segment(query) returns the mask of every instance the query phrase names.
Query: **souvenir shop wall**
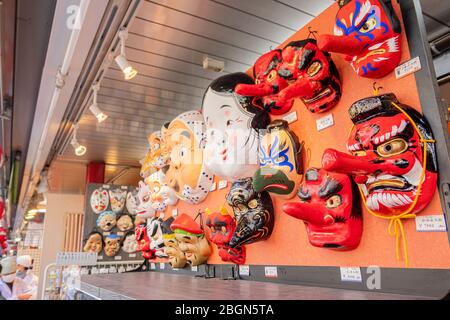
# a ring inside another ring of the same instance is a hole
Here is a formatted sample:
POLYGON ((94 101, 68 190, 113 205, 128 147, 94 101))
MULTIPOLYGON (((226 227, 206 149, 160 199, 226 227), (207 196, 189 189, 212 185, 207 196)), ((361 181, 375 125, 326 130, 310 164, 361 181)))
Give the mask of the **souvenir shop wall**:
POLYGON ((418 293, 422 290, 441 290, 438 279, 449 274, 450 254, 444 207, 443 183, 448 178, 446 170, 439 176, 445 165, 438 160, 448 159, 448 138, 434 113, 432 75, 425 51, 418 40, 411 37, 418 29, 414 8, 403 2, 368 0, 364 1, 338 1, 276 48, 260 57, 247 73, 226 74, 213 81, 203 97, 203 106, 192 106, 192 111, 181 114, 159 130, 149 135, 149 151, 143 163, 139 185, 120 188, 113 192, 101 185, 88 185, 86 196, 85 251, 99 251, 105 260, 123 252, 114 249, 115 243, 127 243, 128 254, 135 251, 151 264, 158 264, 153 272, 179 272, 197 267, 202 271, 217 276, 240 270, 242 279, 310 284, 366 290, 367 266, 380 266, 386 291, 418 293), (350 283, 341 281, 340 267, 361 267, 363 281, 350 283), (394 68, 416 57, 421 60, 421 69, 408 74, 406 66, 400 73, 394 68), (410 10, 407 20, 402 19, 402 11, 410 10), (137 246, 130 250, 132 237, 137 246), (268 267, 275 267, 276 273, 270 273, 268 267))

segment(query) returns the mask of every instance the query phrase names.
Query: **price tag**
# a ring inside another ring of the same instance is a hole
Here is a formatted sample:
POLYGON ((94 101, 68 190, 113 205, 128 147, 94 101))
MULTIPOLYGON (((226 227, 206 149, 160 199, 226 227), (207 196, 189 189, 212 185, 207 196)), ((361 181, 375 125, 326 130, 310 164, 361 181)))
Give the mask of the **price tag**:
POLYGON ((196 266, 191 266, 191 271, 196 272, 198 271, 198 267, 196 266))
POLYGON ((415 221, 416 219, 416 231, 421 232, 446 232, 447 228, 445 219, 444 215, 430 215, 426 216, 416 216, 415 221))
POLYGON ((239 268, 239 274, 242 276, 249 276, 250 274, 250 270, 249 265, 240 265, 239 268))
POLYGON ((160 263, 160 270, 164 270, 165 268, 165 263, 160 263))
POLYGON ((217 183, 215 182, 214 182, 211 187, 210 189, 210 193, 211 192, 215 191, 217 187, 217 183))
POLYGON ((136 254, 134 253, 130 254, 129 255, 130 258, 135 258, 136 256, 136 254))
POLYGON ((265 277, 270 278, 277 278, 278 276, 277 271, 277 267, 265 267, 265 277))
POLYGON ((290 124, 297 121, 298 120, 297 113, 298 112, 294 111, 287 114, 287 115, 283 117, 283 120, 287 121, 290 124))
POLYGON ((116 256, 115 255, 114 260, 122 260, 122 257, 120 256, 116 256))
POLYGON ((361 271, 360 267, 340 267, 341 279, 341 281, 354 282, 362 282, 362 278, 361 271))
POLYGON ((418 71, 421 70, 421 64, 419 56, 414 58, 407 61, 395 68, 395 73, 396 79, 399 79, 418 71))
POLYGON ((110 189, 110 185, 103 185, 103 188, 106 189, 110 189))
POLYGON ((151 263, 150 268, 152 269, 150 270, 155 270, 156 268, 156 267, 155 263, 151 263))
POLYGON ((121 186, 121 189, 124 190, 128 190, 128 187, 126 186, 121 186))
POLYGON ((98 260, 103 260, 103 256, 98 256, 98 260))
POLYGON ((219 180, 219 185, 218 189, 220 190, 226 188, 228 184, 228 181, 226 180, 221 180, 220 182, 219 180))
POLYGON ((317 120, 316 121, 317 132, 325 129, 334 125, 334 121, 332 113, 329 114, 317 120))
POLYGON ((173 217, 177 217, 178 215, 178 209, 174 208, 176 209, 172 209, 172 215, 173 217))

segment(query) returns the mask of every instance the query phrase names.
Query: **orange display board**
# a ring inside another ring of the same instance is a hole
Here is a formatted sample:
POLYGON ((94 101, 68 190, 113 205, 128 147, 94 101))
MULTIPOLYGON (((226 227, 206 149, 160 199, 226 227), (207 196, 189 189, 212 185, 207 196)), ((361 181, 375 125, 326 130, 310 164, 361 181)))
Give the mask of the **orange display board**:
MULTIPOLYGON (((246 264, 253 265, 327 266, 376 266, 401 268, 405 266, 403 259, 397 260, 395 249, 395 238, 388 234, 388 221, 371 216, 364 208, 363 217, 363 235, 360 245, 353 251, 338 251, 310 246, 303 221, 294 219, 281 211, 285 201, 272 195, 275 211, 275 227, 272 235, 268 240, 248 245, 246 264)), ((306 160, 305 167, 320 167, 323 151, 330 147, 345 152, 347 137, 352 124, 347 112, 352 103, 362 98, 373 95, 373 79, 358 77, 349 64, 338 54, 331 55, 339 71, 342 83, 342 97, 338 105, 328 112, 317 114, 310 113, 298 99, 292 108, 297 112, 298 120, 290 125, 301 141, 305 141, 306 160), (334 126, 318 132, 316 126, 316 120, 329 114, 332 113, 334 120, 334 126)), ((433 268, 450 269, 450 249, 446 232, 417 232, 414 218, 404 222, 409 258, 409 268, 433 268)), ((420 110, 426 106, 421 107, 414 74, 396 80, 393 72, 387 76, 377 80, 377 86, 381 86, 380 94, 393 92, 401 102, 420 110)), ((332 33, 338 5, 334 4, 283 43, 281 48, 291 41, 305 39, 309 34, 309 27, 321 34, 332 33)), ((176 207, 179 214, 186 213, 194 217, 204 209, 218 210, 223 204, 232 212, 231 208, 226 205, 225 197, 231 184, 229 181, 228 188, 211 192, 205 201, 196 206, 179 201, 176 207)), ((431 203, 420 215, 443 215, 438 192, 436 192, 431 203)), ((410 58, 406 36, 402 36, 402 63, 410 58)), ((207 263, 216 264, 223 264, 217 253, 217 248, 213 245, 214 251, 207 263)), ((400 6, 393 0, 394 9, 401 19, 400 6)), ((168 207, 165 217, 170 216, 174 207, 168 207)), ((219 180, 217 176, 215 180, 218 185, 219 180)))

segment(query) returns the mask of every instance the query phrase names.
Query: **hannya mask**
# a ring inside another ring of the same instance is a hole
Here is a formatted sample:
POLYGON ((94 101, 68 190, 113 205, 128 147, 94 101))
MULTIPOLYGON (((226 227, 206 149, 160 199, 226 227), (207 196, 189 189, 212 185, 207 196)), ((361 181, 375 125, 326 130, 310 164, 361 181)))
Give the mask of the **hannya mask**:
POLYGON ((126 190, 116 189, 109 191, 110 200, 111 204, 111 208, 114 213, 119 214, 122 212, 125 205, 127 192, 126 190))
POLYGON ((208 171, 204 164, 203 157, 205 132, 205 127, 202 114, 197 111, 190 111, 180 115, 171 122, 165 134, 165 139, 170 151, 171 159, 165 180, 167 185, 174 190, 179 198, 191 204, 197 204, 204 200, 208 194, 213 182, 214 175, 208 171))
POLYGON ((151 206, 155 211, 160 212, 164 211, 169 205, 174 205, 178 202, 178 198, 174 190, 169 187, 165 184, 165 175, 160 170, 148 177, 145 181, 149 188, 150 194, 150 202, 151 206))
POLYGON ((164 258, 168 256, 164 251, 164 246, 165 248, 163 234, 165 230, 170 226, 174 219, 174 218, 170 217, 169 219, 165 221, 161 218, 155 217, 148 221, 147 226, 147 233, 150 239, 150 249, 155 250, 155 254, 157 257, 164 258))
POLYGON ((283 211, 293 217, 304 221, 310 243, 315 247, 334 248, 344 250, 350 250, 356 248, 359 244, 362 233, 362 214, 360 204, 359 192, 356 185, 348 175, 330 172, 323 169, 310 168, 306 173, 304 182, 299 186, 298 195, 300 202, 292 202, 284 204, 283 211))
POLYGON ((139 250, 137 250, 136 235, 132 232, 131 232, 126 235, 122 245, 122 250, 127 253, 134 253, 139 250))
POLYGON ((240 178, 258 169, 256 156, 257 144, 257 133, 252 127, 252 122, 255 116, 261 109, 254 105, 251 98, 241 96, 235 93, 234 89, 238 83, 253 83, 253 81, 247 74, 241 73, 233 73, 218 78, 211 83, 204 96, 202 110, 206 126, 206 142, 204 154, 204 159, 206 167, 214 174, 223 178, 232 180, 240 178))
POLYGON ((399 64, 401 56, 401 28, 399 20, 392 6, 391 0, 338 0, 340 8, 337 14, 334 30, 334 35, 320 35, 318 42, 319 47, 323 50, 344 54, 346 59, 359 76, 371 78, 379 78, 384 76, 393 70, 399 64))
POLYGON ((84 252, 100 253, 102 251, 103 247, 103 242, 102 235, 98 232, 93 232, 91 233, 90 233, 88 238, 83 249, 84 252))
POLYGON ((117 224, 117 226, 120 231, 125 232, 130 230, 133 229, 134 224, 133 221, 132 217, 129 215, 123 215, 118 219, 117 224))
POLYGON ((153 259, 155 256, 155 251, 150 249, 150 240, 147 233, 147 229, 146 224, 143 219, 137 218, 137 219, 135 223, 135 237, 137 245, 137 251, 141 251, 142 252, 142 256, 146 259, 153 259))
POLYGON ((136 215, 137 213, 137 208, 139 200, 138 199, 138 191, 136 190, 134 191, 129 191, 127 195, 126 206, 128 213, 132 215, 136 215))
POLYGON ((226 198, 228 203, 233 209, 237 221, 237 225, 229 244, 233 248, 259 241, 269 238, 272 232, 275 218, 273 205, 270 196, 266 191, 258 193, 254 190, 251 177, 237 180, 233 183, 226 198))
POLYGON ((101 213, 99 217, 97 219, 97 225, 101 230, 106 232, 109 231, 115 227, 117 222, 115 213, 111 211, 106 211, 102 213, 101 213))
POLYGON ((155 211, 152 206, 152 202, 151 197, 152 194, 149 186, 143 182, 141 180, 139 183, 138 193, 137 196, 138 197, 137 216, 143 219, 145 219, 153 217, 155 213, 155 211))
POLYGON ((233 218, 223 206, 219 212, 213 212, 208 209, 205 210, 208 215, 206 223, 210 230, 210 235, 209 239, 212 243, 216 244, 219 250, 219 255, 224 262, 230 261, 237 264, 241 264, 245 263, 245 247, 237 247, 233 248, 229 247, 229 243, 236 228, 236 223, 234 217, 233 218))
POLYGON ((104 189, 100 188, 99 189, 95 189, 90 198, 90 202, 92 210, 97 214, 98 214, 106 210, 109 204, 109 202, 108 191, 104 189))
POLYGON ((302 160, 301 155, 302 147, 296 135, 290 130, 286 121, 282 120, 275 120, 267 127, 267 132, 263 137, 259 146, 259 154, 260 169, 257 170, 253 178, 253 186, 256 192, 266 191, 281 195, 288 199, 293 197, 300 181, 300 175, 302 172, 302 160))
POLYGON ((421 185, 419 197, 411 213, 416 213, 426 207, 432 198, 437 184, 437 163, 434 143, 426 143, 426 165, 424 169, 424 145, 421 141, 419 131, 424 140, 433 140, 433 136, 430 126, 424 117, 414 109, 399 103, 393 93, 363 99, 354 103, 349 110, 349 115, 355 126, 351 131, 347 146, 350 155, 331 149, 326 150, 322 159, 323 167, 328 170, 354 175, 354 180, 358 183, 363 193, 367 207, 378 214, 389 215, 398 215, 409 209, 415 198, 421 185), (410 119, 416 124, 419 132, 415 128, 410 119), (424 177, 422 184, 421 177, 423 171, 424 177), (404 111, 410 118, 405 115, 400 110, 404 111))
POLYGON ((153 172, 162 169, 168 165, 170 160, 170 155, 165 145, 161 131, 156 131, 149 135, 148 140, 149 146, 149 150, 145 159, 142 164, 141 173, 142 178, 146 178, 153 172))
POLYGON ((198 225, 191 217, 185 214, 182 214, 173 221, 170 227, 174 233, 180 249, 185 255, 187 262, 192 266, 197 266, 206 263, 207 260, 211 253, 211 248, 203 230, 198 225))
POLYGON ((106 256, 111 257, 116 255, 119 251, 121 246, 120 242, 120 238, 119 236, 115 234, 112 234, 105 237, 105 249, 104 249, 106 256))
POLYGON ((329 53, 319 49, 315 39, 306 39, 304 40, 291 42, 282 50, 282 62, 279 66, 278 75, 287 81, 289 85, 278 93, 278 100, 280 104, 292 103, 292 99, 300 98, 309 111, 314 113, 318 113, 326 111, 332 108, 338 103, 341 96, 341 85, 339 73, 329 53))

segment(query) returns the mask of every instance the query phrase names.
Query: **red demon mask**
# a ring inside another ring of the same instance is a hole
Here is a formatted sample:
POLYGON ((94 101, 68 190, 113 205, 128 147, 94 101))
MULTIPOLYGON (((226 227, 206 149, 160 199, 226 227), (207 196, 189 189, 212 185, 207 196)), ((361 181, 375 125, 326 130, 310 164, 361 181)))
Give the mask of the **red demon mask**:
POLYGON ((8 246, 7 243, 7 238, 8 234, 7 230, 2 227, 0 227, 0 248, 3 248, 1 249, 6 250, 8 246))
POLYGON ((289 43, 282 51, 282 61, 278 71, 279 76, 288 81, 289 85, 278 93, 278 100, 280 104, 284 104, 295 98, 300 98, 310 112, 317 113, 324 112, 335 106, 339 101, 341 94, 341 86, 339 74, 335 65, 330 56, 327 52, 319 50, 315 39, 308 39, 289 43))
POLYGON ((338 0, 340 8, 337 14, 334 30, 334 35, 320 35, 318 42, 319 48, 323 50, 345 54, 352 67, 359 76, 371 78, 381 78, 390 72, 399 64, 401 56, 401 29, 399 20, 394 11, 390 0, 338 0))
POLYGON ((146 224, 144 223, 136 223, 135 229, 135 233, 137 245, 137 250, 142 252, 142 256, 146 259, 151 259, 155 258, 155 254, 156 250, 154 250, 150 249, 150 244, 151 244, 150 240, 148 236, 146 224))
POLYGON ((206 221, 206 225, 210 228, 210 239, 209 239, 212 243, 216 244, 219 250, 219 255, 224 262, 230 261, 237 264, 245 264, 245 246, 232 248, 228 246, 231 239, 236 228, 236 224, 235 220, 228 212, 225 208, 222 208, 220 212, 215 212, 213 213, 207 209, 208 217, 206 221))
POLYGON ((292 100, 283 103, 279 103, 277 94, 282 90, 288 86, 288 82, 278 75, 278 68, 281 62, 282 57, 281 50, 273 50, 259 57, 253 68, 253 73, 255 80, 255 84, 238 84, 235 89, 236 93, 243 96, 261 97, 263 105, 270 114, 275 115, 280 115, 288 112, 292 108, 293 102, 292 100))
POLYGON ((301 202, 293 203, 295 202, 286 203, 283 207, 284 212, 296 218, 304 221, 310 243, 314 246, 328 248, 334 248, 344 250, 350 250, 356 248, 359 244, 362 233, 362 217, 359 194, 356 184, 354 184, 348 175, 329 172, 323 169, 310 168, 305 175, 305 180, 300 187, 298 193, 301 202))
POLYGON ((367 207, 378 214, 395 215, 406 212, 412 204, 420 188, 419 197, 411 213, 416 213, 423 209, 432 199, 437 184, 437 166, 435 148, 433 143, 426 143, 426 166, 424 170, 424 145, 421 141, 420 133, 423 139, 429 141, 434 139, 430 126, 424 117, 414 109, 400 104, 394 94, 386 94, 360 100, 353 104, 349 110, 349 115, 355 125, 351 132, 347 147, 352 156, 332 149, 326 150, 323 156, 322 163, 325 169, 342 173, 353 174, 355 180, 360 186, 363 193, 367 207), (425 178, 420 181, 423 173, 425 178))

